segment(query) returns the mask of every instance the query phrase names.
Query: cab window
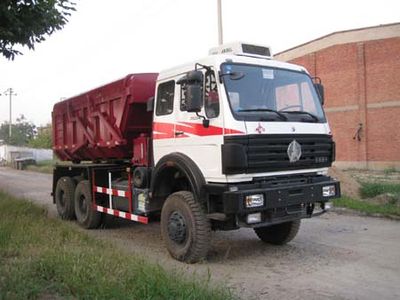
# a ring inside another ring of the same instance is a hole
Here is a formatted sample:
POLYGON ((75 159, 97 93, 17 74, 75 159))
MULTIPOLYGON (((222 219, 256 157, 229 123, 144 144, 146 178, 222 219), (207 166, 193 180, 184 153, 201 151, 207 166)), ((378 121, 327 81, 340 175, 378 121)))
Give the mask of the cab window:
POLYGON ((276 96, 276 107, 278 111, 283 110, 290 111, 301 110, 308 111, 314 114, 318 114, 317 109, 310 87, 305 81, 301 83, 291 84, 280 86, 275 88, 276 96))
POLYGON ((157 116, 166 115, 171 114, 173 111, 173 103, 175 86, 175 82, 173 81, 174 80, 163 83, 161 83, 158 88, 157 96, 156 113, 157 116))

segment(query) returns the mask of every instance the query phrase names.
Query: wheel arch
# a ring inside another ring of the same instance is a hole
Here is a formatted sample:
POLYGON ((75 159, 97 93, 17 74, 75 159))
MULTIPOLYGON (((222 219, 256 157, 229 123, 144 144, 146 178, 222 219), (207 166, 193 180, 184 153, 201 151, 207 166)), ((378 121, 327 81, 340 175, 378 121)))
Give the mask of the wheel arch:
POLYGON ((152 174, 151 187, 150 187, 153 198, 163 201, 171 194, 177 191, 176 188, 183 182, 187 182, 187 189, 184 189, 192 192, 196 200, 197 201, 202 202, 206 200, 206 195, 204 187, 206 182, 203 173, 192 159, 186 155, 178 152, 175 152, 167 155, 161 158, 156 165, 152 174))

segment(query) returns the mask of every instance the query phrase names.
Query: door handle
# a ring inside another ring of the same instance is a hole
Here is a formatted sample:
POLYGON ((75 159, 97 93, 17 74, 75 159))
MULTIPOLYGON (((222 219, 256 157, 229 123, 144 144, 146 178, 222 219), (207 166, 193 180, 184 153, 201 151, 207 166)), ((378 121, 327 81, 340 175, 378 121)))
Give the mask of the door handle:
POLYGON ((175 136, 183 135, 185 133, 182 131, 175 131, 175 136))

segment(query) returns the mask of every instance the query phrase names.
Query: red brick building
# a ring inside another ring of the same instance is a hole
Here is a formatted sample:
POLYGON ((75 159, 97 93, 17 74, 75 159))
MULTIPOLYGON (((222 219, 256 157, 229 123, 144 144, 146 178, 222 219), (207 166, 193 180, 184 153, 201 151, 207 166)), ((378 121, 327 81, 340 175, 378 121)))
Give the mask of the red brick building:
POLYGON ((359 168, 382 169, 395 167, 400 170, 400 23, 336 32, 274 55, 276 59, 291 62, 305 66, 312 76, 320 77, 325 87, 325 109, 337 145, 336 166, 346 168, 352 167, 359 168))

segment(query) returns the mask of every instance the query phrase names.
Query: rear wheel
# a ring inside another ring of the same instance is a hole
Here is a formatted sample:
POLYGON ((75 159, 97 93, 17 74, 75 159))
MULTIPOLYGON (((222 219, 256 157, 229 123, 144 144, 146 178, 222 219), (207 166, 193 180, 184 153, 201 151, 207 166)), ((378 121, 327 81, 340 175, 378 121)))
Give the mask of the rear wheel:
POLYGON ((161 233, 167 248, 172 257, 180 261, 188 263, 195 263, 205 258, 209 250, 211 235, 211 229, 210 222, 207 218, 200 204, 194 198, 192 192, 180 191, 169 196, 165 202, 161 214, 161 233))
POLYGON ((260 239, 265 242, 277 245, 282 245, 287 243, 291 241, 297 234, 299 230, 300 226, 301 220, 296 220, 266 227, 254 228, 255 232, 260 239))
POLYGON ((74 194, 76 186, 74 180, 70 177, 65 176, 60 178, 57 182, 55 193, 55 197, 56 207, 59 215, 62 219, 69 220, 75 219, 74 200, 74 194))
POLYGON ((102 218, 101 217, 101 213, 93 209, 92 204, 92 197, 89 180, 83 180, 78 183, 76 188, 74 198, 75 212, 78 223, 83 227, 87 229, 97 228, 100 226, 102 218))

